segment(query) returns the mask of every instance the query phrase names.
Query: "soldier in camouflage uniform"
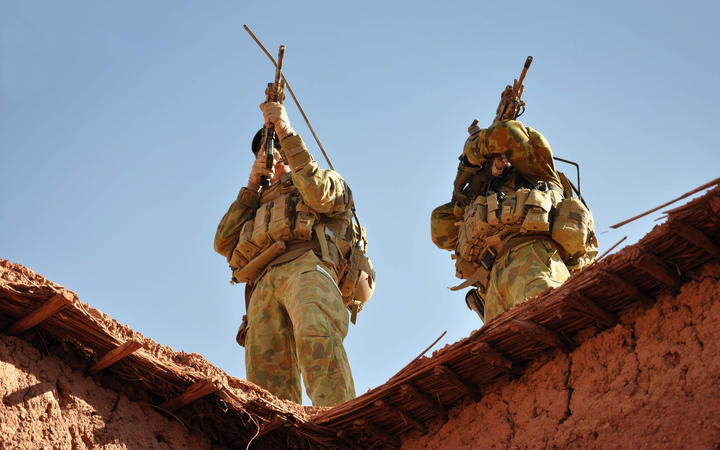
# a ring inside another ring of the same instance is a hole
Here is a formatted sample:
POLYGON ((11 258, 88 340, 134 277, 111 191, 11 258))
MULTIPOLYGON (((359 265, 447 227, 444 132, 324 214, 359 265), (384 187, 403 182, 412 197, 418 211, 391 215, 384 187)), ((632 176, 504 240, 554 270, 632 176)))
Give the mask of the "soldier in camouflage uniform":
POLYGON ((516 120, 501 120, 492 124, 488 129, 473 129, 464 147, 452 201, 437 208, 431 213, 431 234, 433 242, 440 248, 456 252, 458 277, 469 279, 458 287, 477 286, 478 290, 465 297, 469 307, 477 312, 486 323, 501 313, 549 288, 557 287, 569 277, 571 271, 578 270, 592 262, 597 254, 597 244, 589 209, 583 223, 575 224, 587 231, 579 252, 567 245, 562 237, 557 237, 561 242, 554 240, 549 227, 555 210, 564 199, 573 195, 566 178, 555 170, 552 154, 549 144, 540 133, 516 120), (463 235, 473 231, 461 229, 471 218, 468 209, 479 196, 483 196, 483 200, 492 196, 500 203, 496 212, 487 212, 489 218, 493 214, 495 222, 484 235, 480 251, 470 252, 475 258, 464 258, 463 235), (520 189, 539 192, 547 201, 547 230, 526 229, 523 220, 528 214, 528 209, 518 212, 520 222, 512 222, 512 205, 508 216, 503 208, 508 198, 519 203, 520 189))
POLYGON ((352 229, 352 193, 343 179, 336 171, 320 169, 300 138, 291 127, 284 107, 279 103, 265 103, 260 106, 267 123, 272 123, 280 140, 282 156, 276 151, 275 165, 272 170, 265 169, 265 151, 260 151, 250 173, 247 187, 243 188, 219 224, 215 238, 215 250, 229 260, 236 282, 247 281, 246 295, 249 299, 245 345, 247 378, 283 398, 301 403, 301 372, 306 386, 306 391, 314 406, 333 406, 355 397, 354 384, 343 342, 348 330, 348 314, 338 287, 338 277, 344 265, 345 244, 342 238, 352 229), (271 242, 283 241, 285 250, 249 279, 241 274, 253 257, 268 248, 271 242), (274 225, 290 219, 291 232, 284 237, 273 234, 274 225), (270 187, 258 195, 261 175, 271 178, 270 187), (309 223, 298 224, 302 218, 308 219, 309 223), (256 226, 264 219, 264 229, 256 226), (283 207, 292 212, 284 216, 283 207), (261 212, 267 206, 267 218, 261 212))

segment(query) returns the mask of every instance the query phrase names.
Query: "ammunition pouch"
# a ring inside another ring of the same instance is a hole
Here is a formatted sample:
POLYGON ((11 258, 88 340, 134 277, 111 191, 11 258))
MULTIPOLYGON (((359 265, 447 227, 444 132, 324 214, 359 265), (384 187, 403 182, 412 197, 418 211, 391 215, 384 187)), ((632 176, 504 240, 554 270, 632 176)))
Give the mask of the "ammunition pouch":
POLYGON ((354 317, 362 308, 365 303, 370 299, 374 292, 375 286, 375 272, 373 268, 372 263, 366 254, 367 247, 366 230, 353 222, 353 239, 354 245, 349 249, 349 253, 346 259, 347 263, 339 275, 340 282, 338 283, 345 306, 350 310, 354 317))
POLYGON ((539 183, 536 189, 522 188, 499 195, 495 193, 476 197, 463 211, 463 221, 459 222, 458 237, 455 255, 456 263, 456 276, 467 281, 450 289, 456 290, 471 286, 477 286, 484 289, 495 261, 511 249, 531 240, 545 240, 553 243, 568 266, 575 270, 585 266, 594 259, 597 245, 592 214, 579 199, 572 197, 564 198, 560 190, 547 183, 539 183))
POLYGON ((549 190, 543 191, 536 189, 532 189, 529 193, 524 205, 524 219, 521 226, 521 232, 550 232, 550 211, 553 205, 551 194, 556 191, 549 190))
POLYGON ((563 200, 558 206, 554 218, 552 229, 552 239, 559 244, 570 257, 575 257, 581 255, 586 252, 592 219, 591 213, 578 198, 573 197, 563 200))
POLYGON ((236 341, 241 347, 245 347, 246 338, 248 329, 248 324, 247 315, 243 315, 241 324, 236 335, 236 341))
MULTIPOLYGON (((375 270, 366 254, 367 247, 366 230, 346 215, 341 217, 326 216, 318 213, 307 206, 292 183, 290 176, 286 176, 281 182, 270 187, 263 195, 254 216, 242 225, 238 240, 229 260, 233 275, 233 282, 257 282, 269 267, 291 261, 311 249, 327 265, 333 267, 338 277, 338 284, 345 306, 351 311, 353 323, 358 312, 374 293, 375 270)), ((295 148, 290 148, 285 150, 288 158, 296 156, 293 152, 295 148)))

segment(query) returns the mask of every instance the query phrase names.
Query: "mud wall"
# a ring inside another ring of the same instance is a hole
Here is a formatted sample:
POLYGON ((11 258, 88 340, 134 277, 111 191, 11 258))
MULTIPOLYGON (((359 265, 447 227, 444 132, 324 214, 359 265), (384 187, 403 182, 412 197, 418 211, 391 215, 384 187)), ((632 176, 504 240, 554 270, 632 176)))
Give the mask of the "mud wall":
POLYGON ((619 324, 606 331, 589 330, 575 340, 581 344, 570 354, 554 353, 531 364, 520 379, 502 381, 487 388, 478 403, 469 402, 451 410, 448 422, 435 424, 425 436, 414 432, 403 437, 403 449, 492 448, 524 447, 537 448, 720 448, 720 265, 707 265, 683 286, 677 295, 662 295, 651 309, 633 308, 624 313, 619 324))
POLYGON ((149 404, 129 401, 127 396, 99 387, 92 378, 72 369, 58 358, 40 353, 37 349, 21 339, 0 334, 0 448, 70 448, 74 449, 97 448, 186 448, 198 449, 210 448, 210 442, 207 437, 197 432, 190 433, 180 422, 167 418, 156 411, 149 404))

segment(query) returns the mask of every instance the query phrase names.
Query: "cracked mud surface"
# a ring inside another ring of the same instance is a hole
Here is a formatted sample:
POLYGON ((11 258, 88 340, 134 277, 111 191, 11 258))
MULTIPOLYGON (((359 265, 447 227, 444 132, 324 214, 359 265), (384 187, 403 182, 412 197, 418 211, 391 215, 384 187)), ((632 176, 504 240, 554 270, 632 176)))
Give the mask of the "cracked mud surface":
POLYGON ((182 424, 158 413, 148 404, 131 401, 124 395, 99 387, 92 378, 72 369, 57 357, 45 355, 23 340, 0 334, 0 449, 11 448, 81 449, 90 448, 190 448, 197 449, 210 448, 210 441, 200 433, 190 434, 182 424))
POLYGON ((402 449, 492 448, 720 448, 720 292, 720 264, 707 266, 682 287, 677 295, 663 294, 651 309, 634 308, 625 312, 616 326, 598 333, 588 329, 575 338, 580 343, 571 354, 554 353, 546 355, 529 365, 521 379, 501 381, 485 388, 482 399, 477 404, 469 401, 451 410, 448 421, 431 426, 426 436, 414 431, 404 437, 402 449))

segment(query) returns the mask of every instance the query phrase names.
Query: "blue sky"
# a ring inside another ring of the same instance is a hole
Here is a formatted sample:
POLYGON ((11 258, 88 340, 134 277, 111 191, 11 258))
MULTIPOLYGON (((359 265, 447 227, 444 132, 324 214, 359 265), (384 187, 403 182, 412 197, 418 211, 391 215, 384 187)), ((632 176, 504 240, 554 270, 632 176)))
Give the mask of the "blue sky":
MULTIPOLYGON (((496 2, 274 2, 272 7, 246 2, 5 2, 0 3, 0 253, 0 257, 20 263, 77 292, 81 299, 160 343, 188 352, 196 352, 235 376, 244 377, 244 355, 233 339, 244 309, 242 287, 230 286, 228 264, 211 249, 216 225, 246 179, 252 160, 248 143, 263 121, 259 109, 265 84, 273 78, 273 67, 241 28, 246 22, 274 54, 281 43, 287 45, 285 72, 338 171, 348 180, 370 240, 369 252, 378 272, 378 289, 345 341, 359 394, 386 381, 446 330, 448 334, 435 348, 457 341, 483 324, 465 306, 462 295, 446 288, 457 283, 449 254, 434 247, 429 238, 429 212, 449 199, 457 161, 471 121, 490 124, 502 89, 518 75, 527 54, 535 58, 524 85, 528 108, 522 120, 545 135, 557 156, 581 163, 583 193, 593 210, 603 251, 627 234, 631 244, 652 228, 659 213, 614 231, 608 226, 658 205, 718 176, 720 153, 716 133, 720 95, 716 89, 720 44, 715 33, 718 2, 514 2, 512 7, 496 2)), ((323 158, 296 108, 287 101, 290 118, 324 168, 323 158)))

